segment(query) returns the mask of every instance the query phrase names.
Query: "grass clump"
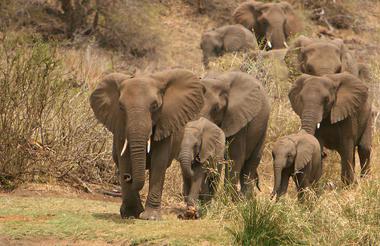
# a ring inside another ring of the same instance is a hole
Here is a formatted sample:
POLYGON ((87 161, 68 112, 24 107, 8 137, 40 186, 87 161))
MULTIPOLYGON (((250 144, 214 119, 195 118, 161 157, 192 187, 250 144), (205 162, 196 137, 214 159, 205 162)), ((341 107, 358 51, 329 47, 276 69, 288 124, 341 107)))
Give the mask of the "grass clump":
POLYGON ((295 245, 302 244, 298 241, 296 233, 288 228, 288 220, 286 211, 276 204, 271 203, 270 201, 266 199, 258 198, 246 201, 238 205, 237 210, 239 219, 235 222, 235 226, 227 230, 235 237, 235 242, 241 245, 295 245))

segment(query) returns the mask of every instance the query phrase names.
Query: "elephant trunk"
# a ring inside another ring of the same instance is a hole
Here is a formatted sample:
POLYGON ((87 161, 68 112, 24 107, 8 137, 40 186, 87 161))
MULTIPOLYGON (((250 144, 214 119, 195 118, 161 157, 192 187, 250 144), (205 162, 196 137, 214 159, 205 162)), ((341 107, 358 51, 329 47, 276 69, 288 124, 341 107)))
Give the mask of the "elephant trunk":
POLYGON ((179 156, 178 160, 179 159, 182 171, 183 174, 185 178, 190 179, 192 178, 193 174, 192 168, 191 167, 191 163, 193 158, 193 154, 191 148, 187 147, 189 148, 183 148, 180 153, 179 156))
POLYGON ((318 129, 319 127, 319 125, 322 119, 322 110, 319 110, 318 106, 310 107, 313 109, 310 109, 306 108, 302 113, 301 118, 301 128, 305 130, 308 133, 312 135, 314 135, 317 127, 318 129))
POLYGON ((276 29, 271 29, 267 31, 266 35, 267 45, 270 49, 279 49, 286 48, 286 46, 287 46, 284 32, 282 28, 274 28, 276 29))
MULTIPOLYGON (((151 132, 151 120, 143 119, 145 120, 139 120, 139 117, 136 117, 133 121, 128 123, 126 127, 126 133, 128 141, 128 147, 131 161, 132 175, 132 185, 135 190, 140 190, 143 188, 145 180, 146 159, 147 147, 147 142, 150 136, 151 132)), ((135 113, 131 115, 136 115, 135 113)))
POLYGON ((276 167, 276 165, 275 164, 274 171, 274 186, 273 190, 271 194, 271 198, 272 200, 274 196, 277 195, 277 199, 282 195, 281 192, 281 184, 282 172, 283 168, 281 167, 276 167))
POLYGON ((205 67, 208 67, 209 61, 208 56, 204 54, 202 58, 202 62, 205 67))

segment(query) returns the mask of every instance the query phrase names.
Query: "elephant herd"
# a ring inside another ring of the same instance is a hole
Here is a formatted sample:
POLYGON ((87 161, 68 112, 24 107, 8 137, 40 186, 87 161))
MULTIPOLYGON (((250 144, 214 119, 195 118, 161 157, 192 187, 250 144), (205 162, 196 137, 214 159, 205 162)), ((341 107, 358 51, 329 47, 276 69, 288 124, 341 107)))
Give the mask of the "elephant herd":
MULTIPOLYGON (((225 163, 225 179, 231 183, 234 190, 250 198, 255 185, 259 189, 259 176, 257 170, 263 151, 270 112, 269 97, 261 83, 253 76, 241 71, 209 72, 201 79, 191 71, 184 69, 169 69, 151 74, 134 77, 119 73, 109 74, 100 81, 90 97, 90 103, 96 117, 113 135, 113 159, 119 169, 122 192, 122 202, 120 213, 123 218, 137 218, 153 220, 161 219, 161 199, 166 170, 174 158, 180 162, 183 179, 183 194, 192 218, 198 217, 195 205, 198 198, 207 201, 215 192, 215 181, 219 180, 220 175, 209 175, 210 169, 220 173, 225 163), (149 189, 144 208, 141 201, 139 192, 145 184, 145 169, 149 169, 149 189)), ((363 65, 357 64, 341 40, 313 40, 301 35, 288 46, 289 39, 301 30, 301 22, 289 3, 264 3, 252 1, 240 5, 233 14, 234 24, 210 30, 202 35, 201 44, 204 65, 207 66, 210 56, 217 56, 225 52, 244 49, 274 49, 287 48, 284 59, 289 70, 289 80, 293 85, 288 95, 293 109, 302 122, 300 131, 291 135, 280 137, 273 146, 274 186, 271 197, 282 195, 286 192, 290 176, 292 176, 301 197, 305 188, 320 178, 322 171, 323 147, 335 150, 340 154, 342 167, 341 178, 346 185, 354 182, 355 150, 357 146, 363 176, 369 171, 372 132, 371 103, 368 86, 361 72, 363 65)))

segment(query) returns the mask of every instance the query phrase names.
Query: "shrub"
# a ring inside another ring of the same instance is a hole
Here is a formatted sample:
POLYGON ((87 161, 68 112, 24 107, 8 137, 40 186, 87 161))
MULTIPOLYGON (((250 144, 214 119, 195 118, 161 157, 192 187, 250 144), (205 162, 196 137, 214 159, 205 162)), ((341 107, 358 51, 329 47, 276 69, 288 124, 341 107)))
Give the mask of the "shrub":
POLYGON ((0 139, 0 171, 3 177, 15 177, 23 173, 30 171, 30 167, 43 156, 53 154, 53 152, 48 146, 50 145, 49 132, 45 130, 45 125, 62 105, 60 104, 65 96, 64 92, 66 88, 61 76, 57 70, 60 65, 60 61, 54 58, 56 49, 47 45, 42 43, 37 37, 15 36, 8 33, 2 37, 0 45, 0 60, 2 64, 0 76, 0 92, 1 96, 0 107, 1 124, 0 139))
POLYGON ((102 127, 98 126, 88 103, 88 93, 86 88, 70 88, 71 83, 65 79, 61 62, 57 57, 57 47, 42 42, 40 36, 16 35, 5 31, 0 41, 0 92, 1 96, 0 105, 0 182, 5 186, 11 186, 25 180, 31 180, 43 182, 50 177, 72 181, 79 183, 83 180, 92 182, 100 180, 115 183, 114 166, 110 165, 111 155, 106 143, 109 136, 102 127))

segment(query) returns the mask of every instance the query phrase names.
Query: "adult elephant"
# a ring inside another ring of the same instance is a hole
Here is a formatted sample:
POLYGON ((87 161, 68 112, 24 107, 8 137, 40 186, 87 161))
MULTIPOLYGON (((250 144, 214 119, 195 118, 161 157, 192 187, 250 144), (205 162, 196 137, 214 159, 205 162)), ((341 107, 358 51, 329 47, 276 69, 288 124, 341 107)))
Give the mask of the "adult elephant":
POLYGON ((312 75, 321 76, 327 74, 331 74, 345 72, 349 72, 355 76, 359 77, 365 81, 368 75, 365 75, 366 69, 365 65, 358 66, 355 60, 344 44, 343 40, 340 39, 330 40, 325 39, 313 40, 302 35, 294 41, 285 56, 285 60, 289 69, 290 77, 295 78, 301 74, 304 73, 312 75))
POLYGON ((292 36, 301 31, 302 27, 302 23, 290 4, 286 2, 274 3, 266 3, 254 1, 249 1, 242 4, 236 8, 233 14, 233 23, 241 24, 250 30, 253 30, 256 36, 258 42, 264 49, 265 45, 267 49, 276 49, 287 48, 286 41, 292 36))
POLYGON ((318 139, 321 145, 321 151, 324 146, 330 149, 337 150, 341 158, 341 175, 342 181, 346 184, 351 184, 354 179, 355 157, 355 148, 357 145, 359 154, 362 176, 370 170, 370 157, 372 134, 371 103, 368 94, 368 86, 358 78, 346 72, 343 73, 326 75, 321 77, 319 76, 303 75, 298 78, 289 93, 289 98, 293 109, 301 119, 301 128, 318 139))
POLYGON ((207 31, 202 34, 200 46, 202 50, 203 56, 202 60, 204 65, 207 66, 209 62, 209 57, 215 57, 223 55, 224 52, 229 52, 242 50, 247 49, 257 49, 258 46, 254 34, 247 29, 241 25, 228 25, 217 28, 213 28, 207 31))
POLYGON ((122 202, 120 213, 122 217, 133 217, 138 218, 142 211, 141 219, 161 219, 160 208, 162 191, 166 168, 170 165, 173 158, 177 156, 182 133, 180 133, 185 124, 198 114, 203 104, 204 87, 192 72, 180 69, 175 69, 155 73, 150 75, 132 78, 119 73, 111 74, 102 79, 90 96, 90 104, 97 119, 109 130, 113 133, 113 158, 120 171, 122 192, 122 202), (149 191, 144 210, 140 199, 139 192, 144 185, 146 167, 149 168, 149 191), (151 150, 147 159, 147 142, 150 138, 151 142, 151 150))
POLYGON ((259 189, 259 183, 257 170, 262 154, 269 115, 269 102, 268 97, 262 85, 252 76, 242 72, 211 72, 201 81, 206 88, 204 108, 200 111, 202 116, 212 121, 223 130, 229 143, 229 157, 233 162, 232 167, 226 169, 226 175, 230 180, 235 188, 240 180, 241 193, 249 196, 253 189, 252 182, 253 180, 259 189))

